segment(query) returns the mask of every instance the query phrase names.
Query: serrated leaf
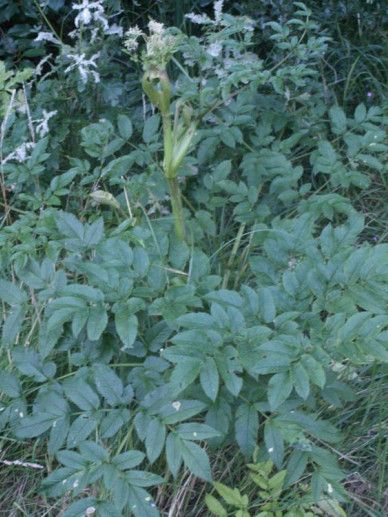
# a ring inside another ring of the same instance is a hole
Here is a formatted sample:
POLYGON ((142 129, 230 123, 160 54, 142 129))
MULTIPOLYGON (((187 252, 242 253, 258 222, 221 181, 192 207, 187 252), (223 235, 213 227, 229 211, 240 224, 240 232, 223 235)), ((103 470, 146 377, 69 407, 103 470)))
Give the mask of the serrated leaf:
POLYGON ((265 423, 264 430, 264 440, 267 451, 271 459, 276 466, 280 469, 282 465, 284 456, 284 442, 283 437, 278 427, 270 420, 265 423))
POLYGON ((111 463, 116 466, 120 470, 128 470, 133 468, 139 465, 145 459, 145 455, 142 451, 130 450, 132 451, 127 451, 116 456, 112 459, 111 463))
POLYGON ((221 434, 211 427, 207 425, 199 423, 185 423, 179 425, 176 429, 177 434, 178 432, 179 437, 185 440, 190 440, 195 441, 208 439, 219 436, 221 434))
POLYGON ((88 339, 92 341, 96 341, 100 338, 108 323, 108 317, 107 313, 105 309, 102 305, 97 305, 89 309, 89 316, 87 322, 87 333, 88 339))
POLYGON ((22 439, 27 438, 33 438, 38 436, 42 434, 50 428, 55 420, 52 414, 41 412, 40 413, 27 417, 21 418, 19 424, 16 429, 15 433, 17 437, 22 439))
POLYGON ((206 481, 211 481, 212 477, 209 459, 205 451, 194 442, 185 440, 181 440, 179 443, 179 448, 182 455, 183 460, 188 469, 196 476, 206 481))
POLYGON ((299 396, 306 400, 308 398, 310 391, 309 376, 306 370, 300 362, 293 364, 292 370, 293 382, 295 389, 299 396))
POLYGON ((165 443, 166 435, 166 426, 157 418, 152 418, 149 423, 146 436, 145 443, 146 448, 147 456, 151 464, 159 457, 163 449, 165 443))
POLYGON ((222 505, 215 497, 210 494, 206 494, 205 498, 205 502, 210 512, 216 516, 217 517, 227 517, 228 513, 227 512, 222 505))
POLYGON ((12 306, 20 305, 26 302, 27 297, 25 293, 19 289, 16 285, 11 282, 6 280, 0 279, 0 299, 6 303, 12 306))
POLYGON ((180 448, 180 441, 178 437, 171 433, 169 433, 167 437, 166 444, 166 456, 167 464, 174 478, 176 477, 182 462, 182 456, 180 448))
POLYGON ((106 400, 109 404, 113 406, 121 403, 123 394, 123 384, 120 378, 116 375, 112 369, 107 366, 102 364, 98 364, 93 368, 94 374, 94 380, 98 391, 106 400))
POLYGON ((243 504, 242 497, 239 490, 235 488, 233 489, 219 482, 214 482, 213 485, 218 493, 224 500, 227 504, 232 506, 236 508, 240 508, 243 504))
POLYGON ((271 409, 271 410, 275 410, 288 398, 291 393, 293 387, 291 379, 289 373, 277 373, 270 378, 268 385, 268 399, 271 409))
POLYGON ((310 378, 311 382, 321 388, 325 387, 326 379, 326 375, 324 370, 322 366, 315 358, 310 355, 303 355, 302 358, 303 365, 305 368, 310 378))
POLYGON ((0 370, 0 392, 5 394, 11 398, 18 398, 21 394, 21 386, 19 381, 17 377, 11 373, 4 370, 0 370))
POLYGON ((133 132, 133 128, 131 120, 126 115, 120 114, 119 113, 117 120, 118 129, 121 137, 126 140, 129 140, 131 137, 133 132))
POLYGON ((83 441, 87 439, 91 433, 96 429, 97 423, 96 419, 91 416, 86 414, 82 414, 75 419, 72 423, 70 427, 67 439, 67 445, 69 448, 73 448, 83 441))
POLYGON ((137 317, 133 313, 128 306, 124 306, 118 310, 115 314, 115 324, 117 332, 120 338, 123 343, 125 348, 131 348, 135 341, 137 335, 138 323, 137 317))
POLYGON ((131 486, 129 489, 129 508, 133 514, 137 517, 159 517, 159 512, 152 498, 148 492, 143 489, 139 487, 131 486))
POLYGON ((235 430, 236 440, 243 454, 247 456, 251 456, 257 443, 257 436, 259 424, 258 414, 256 408, 252 405, 243 403, 238 406, 236 413, 235 430))
POLYGON ((213 358, 212 357, 208 357, 205 362, 202 366, 200 372, 200 379, 201 385, 206 395, 213 401, 215 401, 217 397, 219 386, 219 376, 217 366, 213 358))
POLYGON ((171 378, 171 383, 174 393, 178 393, 184 390, 188 386, 193 383, 198 376, 200 372, 202 364, 201 359, 187 357, 179 363, 177 364, 172 373, 171 378))
POLYGON ((84 380, 80 379, 71 379, 66 380, 63 385, 65 394, 69 399, 81 409, 86 411, 89 410, 93 410, 98 408, 100 404, 99 398, 90 386, 84 380))
POLYGON ((258 292, 260 312, 262 316, 265 323, 271 323, 275 319, 276 313, 276 309, 274 301, 271 292, 268 288, 261 288, 258 292))

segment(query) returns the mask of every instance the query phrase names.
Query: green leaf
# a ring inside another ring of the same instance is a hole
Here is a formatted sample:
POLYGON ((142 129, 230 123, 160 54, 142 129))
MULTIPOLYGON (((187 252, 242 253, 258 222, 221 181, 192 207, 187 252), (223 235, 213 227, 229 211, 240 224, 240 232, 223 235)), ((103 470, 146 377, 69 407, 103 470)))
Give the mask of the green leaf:
POLYGON ((0 299, 11 306, 20 305, 26 302, 27 298, 25 293, 18 288, 15 284, 6 280, 0 279, 0 299))
POLYGON ((200 379, 201 385, 206 395, 213 401, 215 401, 217 397, 219 386, 219 376, 217 366, 213 358, 212 357, 208 357, 205 362, 202 366, 200 372, 200 379))
POLYGON ((287 474, 285 480, 285 485, 289 486, 295 483, 300 479, 304 472, 306 468, 309 456, 307 452, 302 451, 298 450, 293 450, 289 458, 287 466, 287 474))
POLYGON ((105 365, 99 364, 94 366, 93 370, 94 372, 94 379, 98 392, 105 398, 108 403, 112 406, 122 403, 123 389, 123 385, 121 379, 116 375, 112 369, 105 365))
POLYGON ((299 396, 306 400, 308 398, 310 390, 309 376, 306 370, 300 362, 293 364, 292 371, 293 382, 295 389, 299 396))
POLYGON ((356 107, 354 114, 355 121, 360 124, 361 123, 366 119, 367 113, 365 105, 362 103, 356 107))
POLYGON ((68 398, 82 410, 93 410, 98 408, 100 404, 99 398, 89 385, 84 380, 80 379, 75 379, 71 378, 66 380, 63 385, 65 394, 68 398))
POLYGON ((210 465, 208 457, 205 451, 195 443, 191 441, 181 440, 179 443, 179 447, 185 464, 190 471, 196 476, 206 481, 211 481, 212 478, 211 473, 210 465))
POLYGON ((218 482, 214 482, 213 485, 218 493, 224 500, 227 504, 232 506, 236 508, 240 508, 244 506, 244 501, 241 495, 239 490, 235 488, 233 489, 223 484, 218 482))
POLYGON ((115 409, 110 409, 101 421, 100 428, 101 438, 109 438, 115 435, 120 429, 122 427, 129 422, 130 418, 130 411, 126 408, 119 408, 115 409))
POLYGON ((93 441, 84 441, 79 445, 79 449, 81 453, 82 457, 89 461, 94 462, 106 462, 109 458, 109 454, 107 450, 100 445, 93 441))
POLYGON ((141 488, 132 485, 129 489, 129 508, 133 514, 137 517, 159 517, 159 512, 152 498, 148 492, 141 488))
POLYGON ((91 497, 87 498, 81 499, 74 502, 62 513, 62 517, 79 517, 87 514, 85 513, 88 508, 96 508, 96 499, 91 497))
POLYGON ((180 425, 176 429, 177 434, 178 432, 179 437, 185 440, 190 440, 194 441, 203 440, 215 437, 220 436, 220 433, 211 427, 207 425, 199 423, 185 423, 180 425))
POLYGON ((326 377, 324 369, 321 365, 315 358, 310 355, 303 355, 302 358, 303 365, 307 372, 310 378, 311 382, 317 385, 318 387, 323 388, 326 382, 326 377))
POLYGON ((271 292, 269 288, 261 288, 258 292, 260 311, 261 314, 265 323, 271 323, 275 319, 276 313, 276 309, 274 301, 271 292))
POLYGON ((97 425, 96 419, 89 415, 85 414, 80 414, 72 423, 70 427, 67 439, 67 447, 72 448, 88 438, 90 434, 94 431, 97 425))
POLYGON ((166 435, 166 426, 157 418, 152 418, 148 426, 147 431, 145 442, 147 456, 151 464, 159 457, 163 449, 165 443, 166 435))
POLYGON ((241 307, 243 303, 241 296, 235 291, 224 289, 219 289, 221 290, 211 292, 205 295, 205 299, 209 301, 214 302, 221 304, 231 305, 237 307, 241 307))
POLYGON ((33 438, 38 436, 42 434, 50 428, 55 420, 52 414, 41 412, 40 413, 27 417, 21 418, 20 422, 15 431, 16 436, 22 439, 29 438, 33 438))
POLYGON ((126 140, 129 140, 131 137, 133 132, 133 128, 131 120, 126 115, 120 114, 119 113, 117 120, 118 129, 121 137, 126 140))
POLYGON ((18 333, 20 332, 25 315, 26 311, 23 307, 14 306, 13 310, 10 311, 8 315, 3 324, 2 335, 2 345, 9 346, 14 344, 18 333))
POLYGON ((258 413, 254 406, 246 403, 241 403, 236 411, 235 430, 236 440, 243 454, 247 456, 251 456, 257 443, 257 437, 259 424, 258 413))
POLYGON ((138 324, 138 320, 131 310, 128 306, 122 306, 115 314, 115 324, 117 332, 120 338, 124 345, 124 349, 132 347, 135 341, 137 334, 138 324))
POLYGON ((130 450, 132 451, 127 451, 116 456, 112 459, 111 463, 115 466, 120 470, 128 470, 133 468, 139 465, 143 461, 145 457, 144 453, 136 450, 130 450))
POLYGON ((206 406, 203 402, 195 400, 180 400, 169 404, 161 409, 160 413, 163 418, 164 424, 174 424, 188 419, 204 410, 206 406))
POLYGON ((216 516, 217 517, 227 517, 228 513, 227 512, 222 505, 215 497, 210 494, 206 494, 205 498, 205 502, 210 512, 216 516))
POLYGON ((5 394, 11 398, 16 398, 20 397, 21 393, 21 386, 18 378, 14 375, 4 370, 0 370, 0 392, 5 394))
POLYGON ((272 411, 276 410, 290 395, 293 387, 291 379, 289 373, 277 373, 270 378, 268 385, 268 400, 272 411))
POLYGON ((332 130, 334 134, 338 135, 342 134, 346 131, 347 127, 347 121, 346 116, 343 110, 338 106, 332 106, 329 111, 329 115, 331 120, 332 130))
POLYGON ((182 461, 182 456, 180 446, 180 441, 178 437, 173 433, 169 433, 167 437, 166 444, 166 458, 168 466, 174 478, 176 477, 180 468, 182 461))
POLYGON ((215 323, 213 317, 206 313, 200 312, 192 313, 186 314, 177 318, 177 324, 183 327, 188 328, 196 329, 196 328, 200 329, 205 328, 213 328, 215 323))
POLYGON ((92 341, 96 341, 100 338, 108 323, 108 316, 106 311, 103 305, 98 305, 90 308, 89 313, 87 324, 87 333, 88 339, 92 341))
POLYGON ((283 437, 279 429, 272 420, 267 420, 264 427, 264 440, 267 451, 271 459, 277 467, 280 469, 282 465, 284 456, 284 442, 283 437))
POLYGON ((160 118, 158 115, 154 115, 146 119, 143 130, 143 139, 146 144, 148 144, 152 141, 156 139, 157 133, 159 128, 160 118))
POLYGON ((182 391, 188 386, 193 383, 198 376, 202 367, 202 363, 200 359, 188 357, 176 365, 171 376, 171 384, 175 394, 177 394, 182 391))

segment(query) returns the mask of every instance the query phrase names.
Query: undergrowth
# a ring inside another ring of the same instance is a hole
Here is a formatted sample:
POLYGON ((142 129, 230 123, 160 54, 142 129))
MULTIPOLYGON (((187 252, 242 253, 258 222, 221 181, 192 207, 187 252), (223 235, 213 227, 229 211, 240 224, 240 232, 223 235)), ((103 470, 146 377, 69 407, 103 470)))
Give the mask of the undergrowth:
POLYGON ((357 1, 345 12, 341 3, 299 2, 191 2, 139 3, 101 2, 25 1, 21 13, 15 3, 0 0, 8 30, 2 40, 0 69, 1 279, 2 346, 0 380, 0 516, 181 516, 292 517, 322 515, 381 516, 387 511, 386 471, 387 425, 386 395, 388 264, 386 195, 387 185, 384 78, 387 70, 380 40, 366 36, 367 26, 382 35, 383 26, 370 15, 381 8, 370 1, 363 17, 357 1), (327 22, 335 12, 336 24, 327 22))

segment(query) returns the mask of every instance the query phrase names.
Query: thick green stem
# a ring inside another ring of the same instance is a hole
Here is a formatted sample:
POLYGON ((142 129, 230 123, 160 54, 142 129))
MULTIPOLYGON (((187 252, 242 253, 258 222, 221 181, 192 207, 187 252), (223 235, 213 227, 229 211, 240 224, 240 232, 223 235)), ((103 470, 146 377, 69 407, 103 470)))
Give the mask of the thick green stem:
POLYGON ((171 204, 173 213, 175 230, 177 237, 182 240, 185 240, 186 236, 184 218, 182 201, 182 197, 179 185, 178 178, 174 177, 175 178, 167 178, 168 183, 171 197, 171 204))
POLYGON ((172 169, 173 147, 174 149, 173 135, 171 123, 171 119, 169 113, 162 113, 163 127, 164 149, 164 154, 163 167, 166 178, 174 176, 172 169))

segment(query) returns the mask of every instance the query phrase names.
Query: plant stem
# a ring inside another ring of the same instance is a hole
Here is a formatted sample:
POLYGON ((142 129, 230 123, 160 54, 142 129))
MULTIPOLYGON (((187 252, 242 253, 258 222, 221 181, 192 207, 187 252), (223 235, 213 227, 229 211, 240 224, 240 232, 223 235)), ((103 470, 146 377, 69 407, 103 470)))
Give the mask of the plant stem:
POLYGON ((178 178, 176 177, 170 178, 166 177, 168 183, 171 199, 171 203, 174 220, 175 231, 177 236, 180 240, 185 240, 186 236, 183 210, 181 190, 180 190, 178 178))
POLYGON ((241 241, 245 228, 245 223, 241 223, 234 244, 227 264, 227 268, 224 277, 222 285, 222 288, 226 290, 228 283, 231 273, 231 269, 241 241))

